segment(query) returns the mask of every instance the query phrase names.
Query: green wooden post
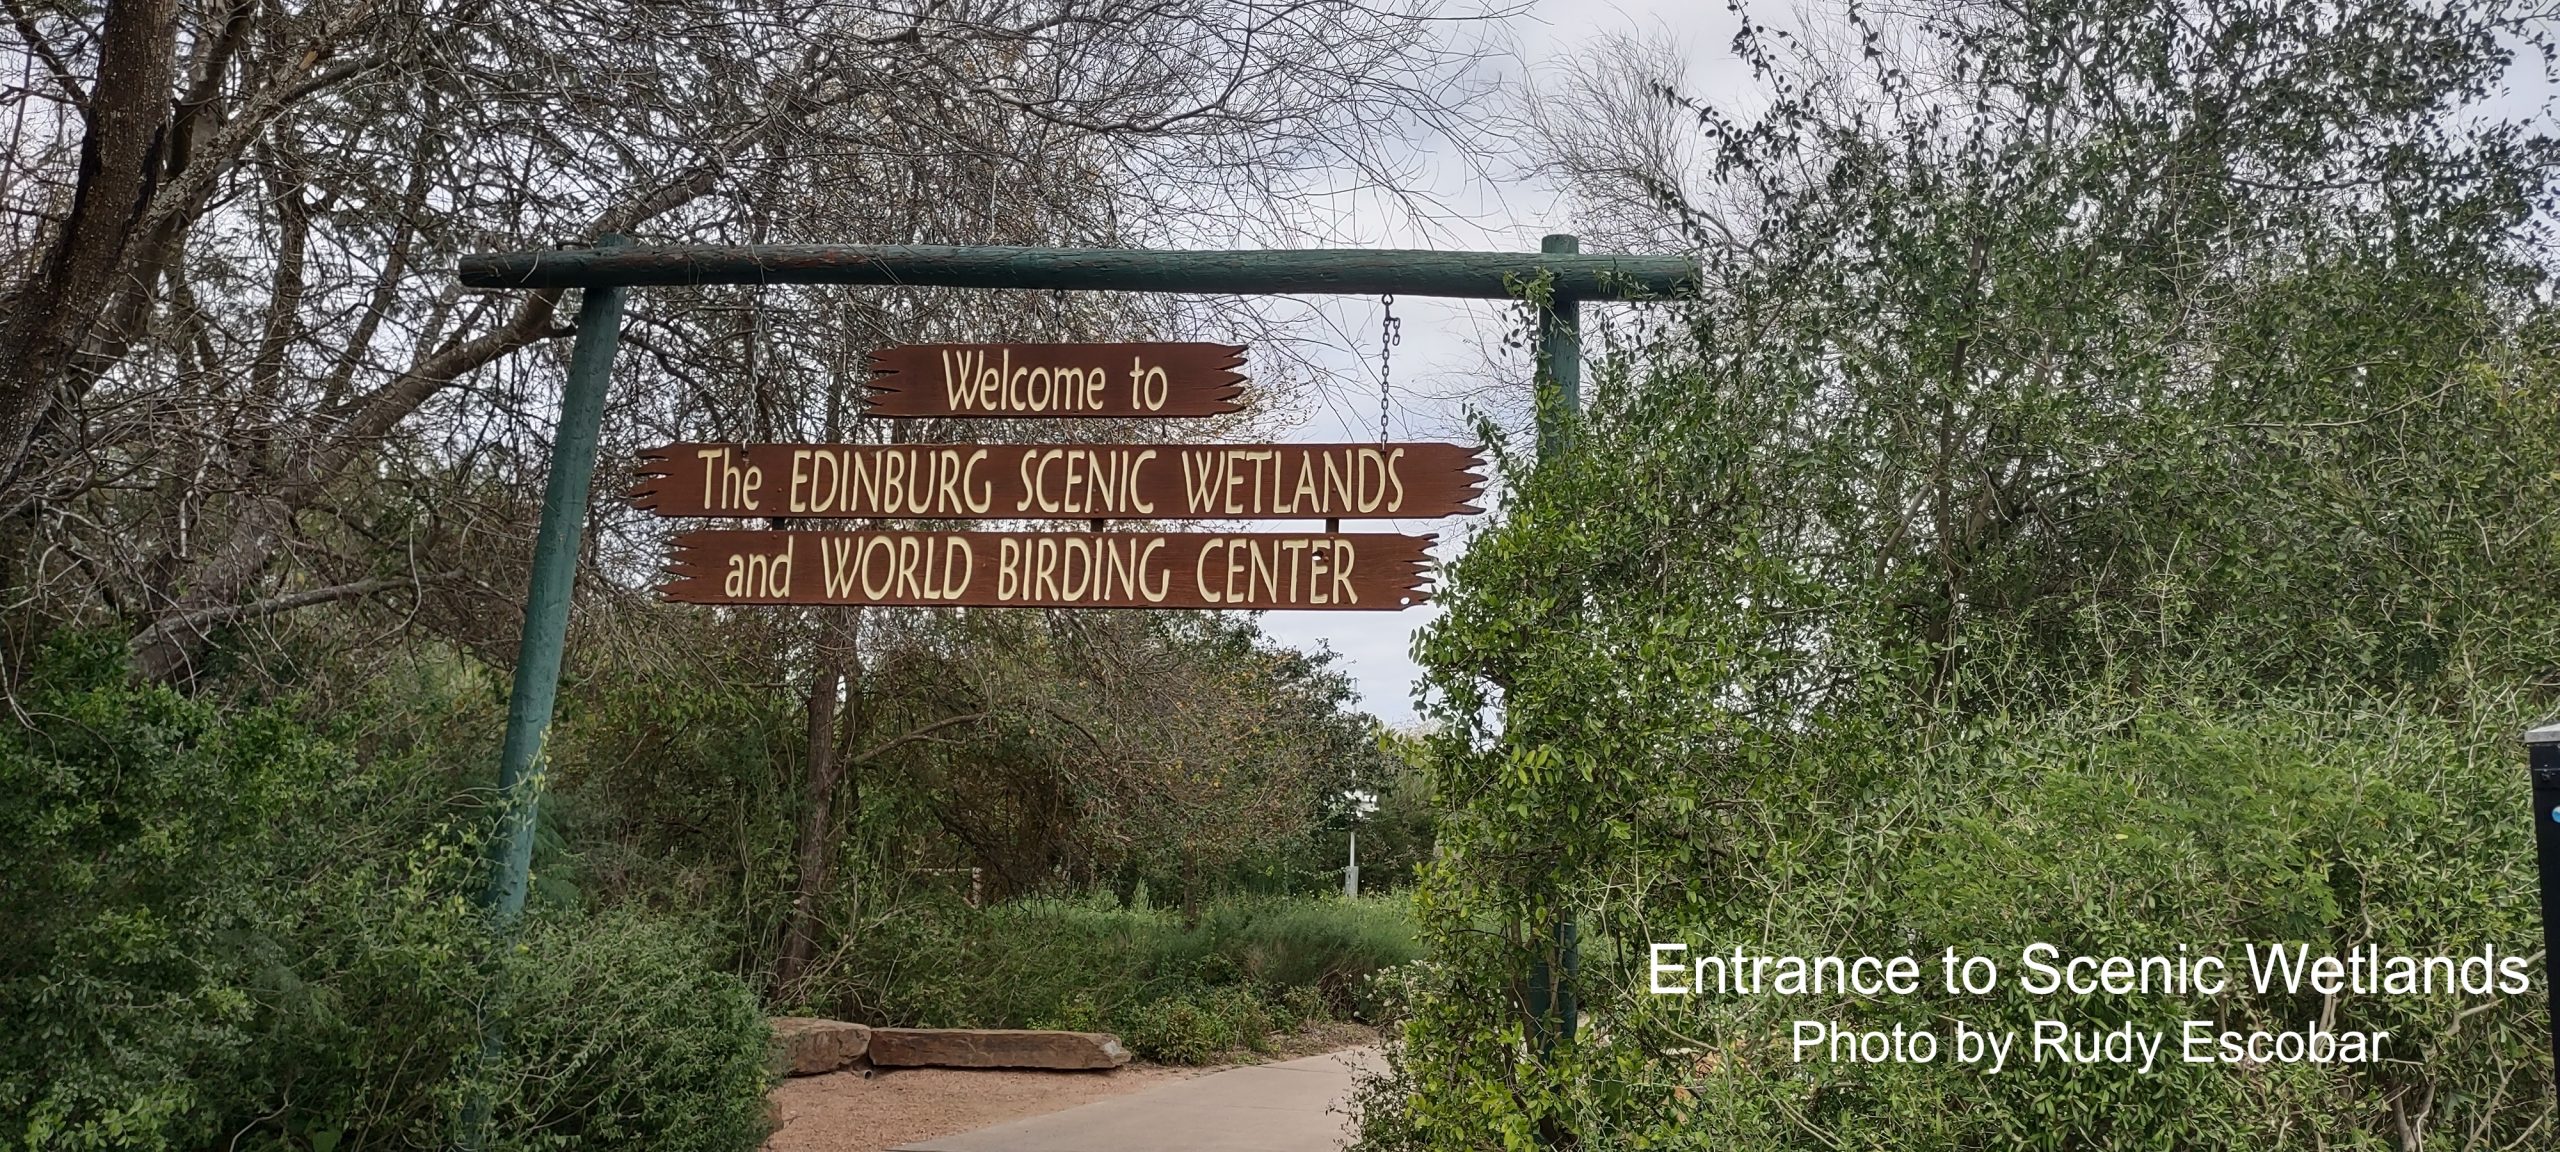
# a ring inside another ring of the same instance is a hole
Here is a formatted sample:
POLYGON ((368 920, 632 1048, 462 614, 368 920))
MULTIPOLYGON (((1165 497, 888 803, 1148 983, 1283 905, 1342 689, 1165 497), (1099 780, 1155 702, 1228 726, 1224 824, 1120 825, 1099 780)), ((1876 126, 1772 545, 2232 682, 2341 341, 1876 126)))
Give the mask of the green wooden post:
POLYGON ((541 759, 554 707, 611 363, 616 351, 625 289, 615 287, 585 289, 553 446, 512 690, 498 783, 503 815, 491 849, 492 874, 482 905, 494 928, 509 930, 521 913, 529 883, 529 865, 542 787, 541 759))
MULTIPOLYGON (((1559 289, 1538 318, 1536 369, 1539 459, 1542 463, 1565 450, 1570 444, 1566 419, 1580 411, 1580 299, 1559 289)), ((1570 1043, 1578 1029, 1578 1002, 1571 983, 1578 972, 1578 931, 1570 912, 1559 912, 1549 931, 1541 933, 1539 958, 1533 964, 1529 987, 1533 1044, 1543 1056, 1559 1038, 1570 1043)), ((1558 233, 1542 239, 1542 254, 1578 254, 1578 237, 1558 233)))
MULTIPOLYGON (((600 432, 602 413, 626 290, 617 286, 584 288, 550 461, 501 756, 498 784, 499 823, 488 850, 490 877, 481 899, 482 912, 502 948, 511 947, 529 886, 530 862, 542 790, 544 745, 553 714, 600 432)), ((493 1103, 486 1083, 475 1088, 462 1113, 459 1144, 467 1150, 484 1145, 493 1103)), ((479 1009, 483 1067, 494 1066, 502 1043, 493 1021, 503 995, 503 984, 479 1009)), ((602 246, 618 246, 619 237, 607 237, 602 246)))
MULTIPOLYGON (((1579 336, 1581 299, 1567 293, 1565 285, 1559 283, 1549 305, 1538 317, 1537 381, 1539 454, 1542 459, 1565 448, 1565 430, 1557 417, 1580 411, 1581 347, 1579 336)), ((1552 255, 1579 254, 1579 237, 1567 234, 1547 235, 1542 242, 1542 253, 1552 255)))

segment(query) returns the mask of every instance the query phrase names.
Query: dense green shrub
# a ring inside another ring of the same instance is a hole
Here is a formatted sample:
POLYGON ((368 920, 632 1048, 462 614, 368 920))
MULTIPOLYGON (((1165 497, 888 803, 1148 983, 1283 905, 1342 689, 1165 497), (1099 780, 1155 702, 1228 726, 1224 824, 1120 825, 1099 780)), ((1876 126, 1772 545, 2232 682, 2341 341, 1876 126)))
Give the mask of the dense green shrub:
MULTIPOLYGON (((2071 954, 2175 954, 2182 945, 2239 959, 2242 944, 2308 944, 2316 954, 2375 944, 2388 953, 2530 955, 2536 939, 2529 831, 2515 819, 2513 725, 2445 720, 2409 708, 2258 702, 2247 708, 2105 699, 2029 722, 1995 721, 1883 743, 1867 737, 1808 740, 1736 803, 1735 816, 1762 831, 1733 836, 1713 875, 1676 876, 1641 902, 1599 908, 1581 985, 1593 1025, 1583 1044, 1525 1077, 1548 1123, 1608 1146, 1782 1151, 1818 1141, 1841 1148, 1991 1149, 2364 1147, 2394 1129, 2523 1132, 2550 1119, 2538 997, 2229 994, 2032 997, 2020 991, 2019 948, 2040 940, 2071 954), (2128 1022, 2175 1036, 2183 1019, 2215 1020, 2232 1029, 2387 1029, 2395 1059, 2380 1064, 2239 1066, 2177 1063, 2173 1052, 2154 1073, 2014 1060, 1999 1076, 1945 1058, 1930 1064, 1796 1063, 1789 1029, 1802 1018, 1865 1029, 1987 1027, 2025 1031, 2039 1018, 2097 1031, 2128 1022), (1916 997, 1658 997, 1647 992, 1651 941, 1686 943, 1696 953, 1915 955, 1928 973, 1916 997), (2005 981, 1993 996, 1941 995, 1936 957, 1945 949, 1999 958, 2005 981)), ((1497 954, 1446 931, 1400 1066, 1425 1095, 1379 1094, 1370 1103, 1376 1145, 1469 1143, 1495 1121, 1445 1089, 1506 1078, 1520 1023, 1498 991, 1497 954)))
POLYGON ((1179 927, 1170 914, 1140 910, 1126 913, 1102 901, 1022 901, 976 910, 951 900, 919 899, 883 922, 854 964, 831 971, 832 988, 822 1006, 846 1018, 882 1024, 935 1027, 1098 1027, 1106 1016, 1164 981, 1152 963, 1163 938, 1179 927))
POLYGON ((1189 930, 1171 910, 1120 908, 1107 899, 1019 901, 981 910, 948 904, 923 906, 893 920, 866 950, 863 965, 840 972, 832 1009, 850 1018, 914 1026, 977 1027, 1052 1027, 1118 1030, 1137 1053, 1152 1059, 1194 1063, 1233 1049, 1258 1047, 1267 1031, 1319 1015, 1363 1019, 1369 1003, 1360 993, 1372 973, 1413 961, 1420 953, 1408 904, 1401 898, 1241 898, 1211 905, 1189 930))
POLYGON ((1367 1017, 1358 993, 1370 974, 1409 963, 1421 955, 1408 902, 1399 897, 1353 900, 1321 899, 1220 904, 1203 916, 1199 930, 1174 941, 1173 952, 1222 957, 1244 980, 1263 987, 1312 988, 1332 1013, 1350 1018, 1367 1017))
POLYGON ((756 1147, 766 1134, 767 1029, 755 996, 734 976, 708 968, 704 960, 717 945, 702 932, 684 929, 660 918, 627 911, 547 917, 529 928, 520 962, 510 967, 505 1057, 495 1126, 503 1149, 646 1148, 677 1152, 715 1152, 756 1147))
POLYGON ((354 1128, 389 1144, 428 1138, 453 1099, 455 1059, 468 1045, 477 935, 451 893, 471 869, 460 843, 383 827, 415 814, 409 783, 393 770, 368 774, 275 708, 229 710, 164 689, 125 686, 118 645, 68 641, 47 652, 21 692, 29 726, 0 725, 0 1098, 0 1147, 160 1149, 226 1141, 247 1129, 294 1135, 354 1128), (388 819, 371 827, 352 818, 367 808, 388 819))
POLYGON ((1187 990, 1162 999, 1140 1001, 1125 1008, 1117 1016, 1123 1039, 1136 1055, 1162 1063, 1205 1064, 1228 1052, 1241 1049, 1258 1051, 1266 1047, 1266 1036, 1275 1026, 1274 1014, 1261 996, 1245 986, 1229 985, 1203 990, 1187 990))
MULTIPOLYGON (((20 684, 24 725, 0 721, 0 1149, 403 1148, 443 1144, 480 1061, 473 1007, 492 996, 493 949, 467 899, 480 873, 473 837, 443 815, 452 781, 420 757, 362 762, 277 707, 238 707, 126 682, 119 644, 71 640, 51 647, 20 684)), ((763 1024, 741 984, 708 968, 701 940, 633 914, 554 914, 512 954, 514 1045, 499 1070, 500 1141, 527 1147, 752 1148, 761 1136, 763 1024)))

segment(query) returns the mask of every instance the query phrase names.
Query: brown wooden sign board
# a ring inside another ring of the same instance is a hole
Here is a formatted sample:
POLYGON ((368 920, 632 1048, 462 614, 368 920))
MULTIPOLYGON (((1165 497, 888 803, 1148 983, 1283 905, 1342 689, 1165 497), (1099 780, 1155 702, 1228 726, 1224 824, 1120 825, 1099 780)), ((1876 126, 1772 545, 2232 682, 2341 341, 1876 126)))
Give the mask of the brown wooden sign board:
POLYGON ((1175 608, 1395 610, 1423 602, 1429 536, 1323 533, 1287 534, 707 530, 678 534, 661 596, 689 603, 1097 608, 1175 608))
POLYGON ((1291 519, 1432 518, 1475 513, 1482 486, 1480 455, 1472 448, 1442 443, 1236 445, 1028 444, 853 445, 679 443, 642 452, 632 503, 660 515, 809 518, 1035 519, 1291 519))
POLYGON ((908 417, 1194 417, 1222 415, 1240 411, 1245 348, 1217 343, 1134 343, 935 344, 896 346, 873 353, 869 411, 874 415, 908 417))

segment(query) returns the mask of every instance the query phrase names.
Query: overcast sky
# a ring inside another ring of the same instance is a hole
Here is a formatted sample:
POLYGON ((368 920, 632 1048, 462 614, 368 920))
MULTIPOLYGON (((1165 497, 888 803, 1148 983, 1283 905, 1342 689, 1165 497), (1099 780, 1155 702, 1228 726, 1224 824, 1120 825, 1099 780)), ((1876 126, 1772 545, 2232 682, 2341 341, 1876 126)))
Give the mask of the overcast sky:
MULTIPOLYGON (((1530 386, 1525 358, 1502 355, 1501 338, 1511 318, 1501 302, 1402 298, 1393 305, 1403 333, 1389 366, 1389 422, 1396 439, 1471 441, 1466 413, 1468 396, 1525 402, 1530 386)), ((1445 211, 1427 222, 1369 203, 1346 211, 1331 243, 1372 247, 1536 251, 1547 233, 1571 231, 1570 212, 1551 188, 1508 172, 1483 173, 1442 150, 1420 157, 1424 189, 1445 211)), ((1539 0, 1497 31, 1517 61, 1497 66, 1507 80, 1521 63, 1535 71, 1613 31, 1672 35, 1687 50, 1693 91, 1729 90, 1741 78, 1726 49, 1733 21, 1722 5, 1700 0, 1539 0)), ((1299 350, 1328 372, 1282 436, 1300 441, 1375 440, 1379 423, 1380 301, 1365 298, 1307 297, 1279 303, 1308 317, 1299 350)), ((1395 726, 1415 721, 1413 688, 1419 673, 1409 653, 1414 632, 1438 614, 1429 606, 1397 613, 1277 611, 1262 618, 1274 638, 1305 648, 1330 647, 1354 678, 1366 708, 1395 726)), ((1363 521, 1360 530, 1437 533, 1443 558, 1454 551, 1469 521, 1363 521)))

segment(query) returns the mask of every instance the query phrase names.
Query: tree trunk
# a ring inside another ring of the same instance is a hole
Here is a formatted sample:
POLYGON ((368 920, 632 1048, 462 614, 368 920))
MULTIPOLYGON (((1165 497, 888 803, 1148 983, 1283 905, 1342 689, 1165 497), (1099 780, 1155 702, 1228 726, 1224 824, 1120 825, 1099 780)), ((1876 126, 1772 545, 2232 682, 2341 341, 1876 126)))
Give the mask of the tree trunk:
POLYGON ((96 78, 88 94, 77 181, 69 213, 41 269, 0 300, 0 434, 0 492, 13 485, 91 329, 133 272, 126 257, 137 223, 160 183, 164 138, 171 120, 177 0, 108 0, 96 78))
POLYGON ((818 908, 829 886, 836 849, 834 818, 837 787, 849 763, 841 730, 855 725, 838 723, 838 696, 844 695, 848 715, 859 709, 859 666, 856 660, 857 609, 828 609, 817 652, 817 664, 807 704, 807 754, 804 776, 804 808, 796 839, 796 878, 781 951, 775 971, 775 992, 785 998, 793 994, 817 948, 818 908))
MULTIPOLYGON (((184 674, 206 637, 202 629, 171 626, 247 596, 278 553, 294 517, 421 406, 460 377, 533 344, 569 334, 552 323, 563 290, 551 287, 526 294, 504 322, 476 336, 432 341, 416 353, 408 369, 372 391, 350 399, 326 421, 316 421, 265 499, 268 504, 207 562, 196 565, 159 598, 165 602, 132 638, 137 676, 160 681, 184 674)), ((778 89, 766 110, 720 144, 718 153, 669 181, 601 213, 585 232, 590 237, 627 231, 709 193, 733 161, 776 130, 805 119, 812 109, 814 59, 778 89)), ((21 300, 0 300, 0 492, 6 491, 25 444, 13 456, 10 439, 20 423, 11 389, 15 327, 6 310, 21 300)), ((175 0, 115 0, 110 13, 111 38, 115 11, 152 6, 173 10, 175 0)), ((170 51, 163 50, 159 106, 166 114, 170 51)), ((31 438, 45 416, 41 407, 25 415, 26 438, 31 438)), ((50 383, 41 394, 47 408, 57 391, 50 383)))

